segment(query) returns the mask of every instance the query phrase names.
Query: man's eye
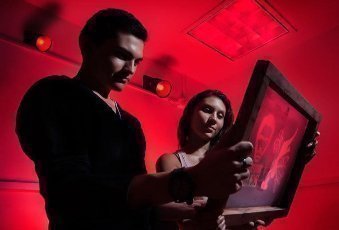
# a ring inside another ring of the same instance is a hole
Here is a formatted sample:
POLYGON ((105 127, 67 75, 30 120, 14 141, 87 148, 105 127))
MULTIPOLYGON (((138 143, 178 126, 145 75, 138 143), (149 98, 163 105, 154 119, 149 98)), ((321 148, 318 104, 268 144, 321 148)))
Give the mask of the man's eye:
POLYGON ((120 50, 115 50, 111 52, 111 56, 112 56, 125 61, 129 60, 129 56, 123 52, 120 52, 120 50))
POLYGON ((128 60, 128 57, 124 56, 126 55, 120 54, 116 54, 115 56, 120 59, 126 61, 128 60))

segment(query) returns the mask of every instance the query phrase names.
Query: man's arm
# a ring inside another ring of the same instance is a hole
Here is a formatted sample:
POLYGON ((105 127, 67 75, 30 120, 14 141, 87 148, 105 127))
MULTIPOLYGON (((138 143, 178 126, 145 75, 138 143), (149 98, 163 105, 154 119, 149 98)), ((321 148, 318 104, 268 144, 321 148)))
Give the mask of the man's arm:
MULTIPOLYGON (((249 142, 240 142, 229 148, 221 148, 217 150, 213 150, 197 165, 193 167, 184 169, 192 178, 195 185, 194 196, 207 196, 210 198, 224 199, 228 195, 241 189, 241 180, 246 179, 249 175, 249 171, 246 166, 243 165, 242 160, 247 157, 252 150, 252 144, 249 142)), ((132 181, 129 187, 128 198, 128 202, 132 207, 136 207, 146 205, 155 205, 174 201, 169 192, 170 171, 161 173, 136 176, 132 181)))

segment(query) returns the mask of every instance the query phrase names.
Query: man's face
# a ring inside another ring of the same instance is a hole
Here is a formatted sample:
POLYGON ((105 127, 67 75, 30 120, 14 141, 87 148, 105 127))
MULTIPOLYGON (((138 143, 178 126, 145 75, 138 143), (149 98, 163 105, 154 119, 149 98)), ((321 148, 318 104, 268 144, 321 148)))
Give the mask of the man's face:
POLYGON ((108 39, 101 44, 95 47, 91 53, 89 59, 92 67, 92 71, 94 76, 100 83, 103 87, 109 90, 121 91, 130 80, 135 72, 139 63, 142 61, 143 57, 144 41, 138 38, 131 34, 122 33, 118 33, 116 38, 108 39))

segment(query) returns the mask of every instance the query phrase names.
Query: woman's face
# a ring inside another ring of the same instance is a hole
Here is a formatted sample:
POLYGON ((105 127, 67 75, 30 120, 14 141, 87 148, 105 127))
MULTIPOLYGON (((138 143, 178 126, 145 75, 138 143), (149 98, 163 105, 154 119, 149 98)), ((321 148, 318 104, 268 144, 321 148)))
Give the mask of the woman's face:
POLYGON ((205 141, 209 141, 213 139, 219 132, 222 128, 224 123, 224 118, 226 113, 226 109, 225 105, 222 100, 215 96, 209 96, 200 101, 194 109, 191 121, 190 128, 190 136, 194 135, 196 137, 205 141))

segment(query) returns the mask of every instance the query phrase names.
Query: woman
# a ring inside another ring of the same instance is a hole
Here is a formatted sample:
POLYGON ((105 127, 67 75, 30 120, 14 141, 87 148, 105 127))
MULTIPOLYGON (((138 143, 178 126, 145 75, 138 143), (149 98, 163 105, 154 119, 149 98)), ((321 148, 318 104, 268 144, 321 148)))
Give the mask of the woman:
MULTIPOLYGON (((157 172, 170 171, 177 168, 193 166, 197 164, 204 158, 205 154, 212 146, 216 144, 220 136, 232 127, 234 116, 229 99, 221 92, 217 90, 206 90, 193 97, 188 103, 183 112, 179 125, 178 130, 179 150, 171 154, 164 154, 157 160, 157 172)), ((159 210, 160 219, 165 219, 175 221, 184 229, 195 229, 194 225, 203 224, 193 220, 201 208, 206 204, 207 198, 195 198, 192 205, 174 203, 170 203, 162 206, 159 210)), ((218 229, 225 229, 225 221, 222 215, 216 221, 218 229)), ((177 229, 173 223, 167 222, 162 225, 161 229, 177 229)), ((205 224, 213 224, 205 221, 205 224)))
MULTIPOLYGON (((194 166, 200 162, 204 157, 207 151, 217 143, 220 137, 232 127, 234 117, 231 105, 229 99, 221 92, 217 90, 206 90, 194 96, 188 103, 183 112, 179 125, 177 133, 179 142, 179 149, 175 153, 162 155, 158 160, 156 167, 158 172, 171 171, 177 168, 194 166)), ((156 229, 178 229, 177 222, 181 229, 203 229, 204 225, 210 227, 214 225, 219 229, 226 229, 225 220, 223 216, 216 217, 202 210, 206 204, 207 198, 196 197, 192 205, 188 205, 185 203, 169 203, 161 206, 158 210, 159 219, 166 220, 158 224, 156 229)), ((233 227, 231 229, 256 229, 256 226, 269 224, 272 220, 260 220, 252 221, 247 224, 233 227)), ((306 163, 312 159, 315 154, 315 148, 318 143, 315 139, 307 145, 308 153, 305 158, 306 163)), ((317 131, 315 138, 321 134, 317 131)))

